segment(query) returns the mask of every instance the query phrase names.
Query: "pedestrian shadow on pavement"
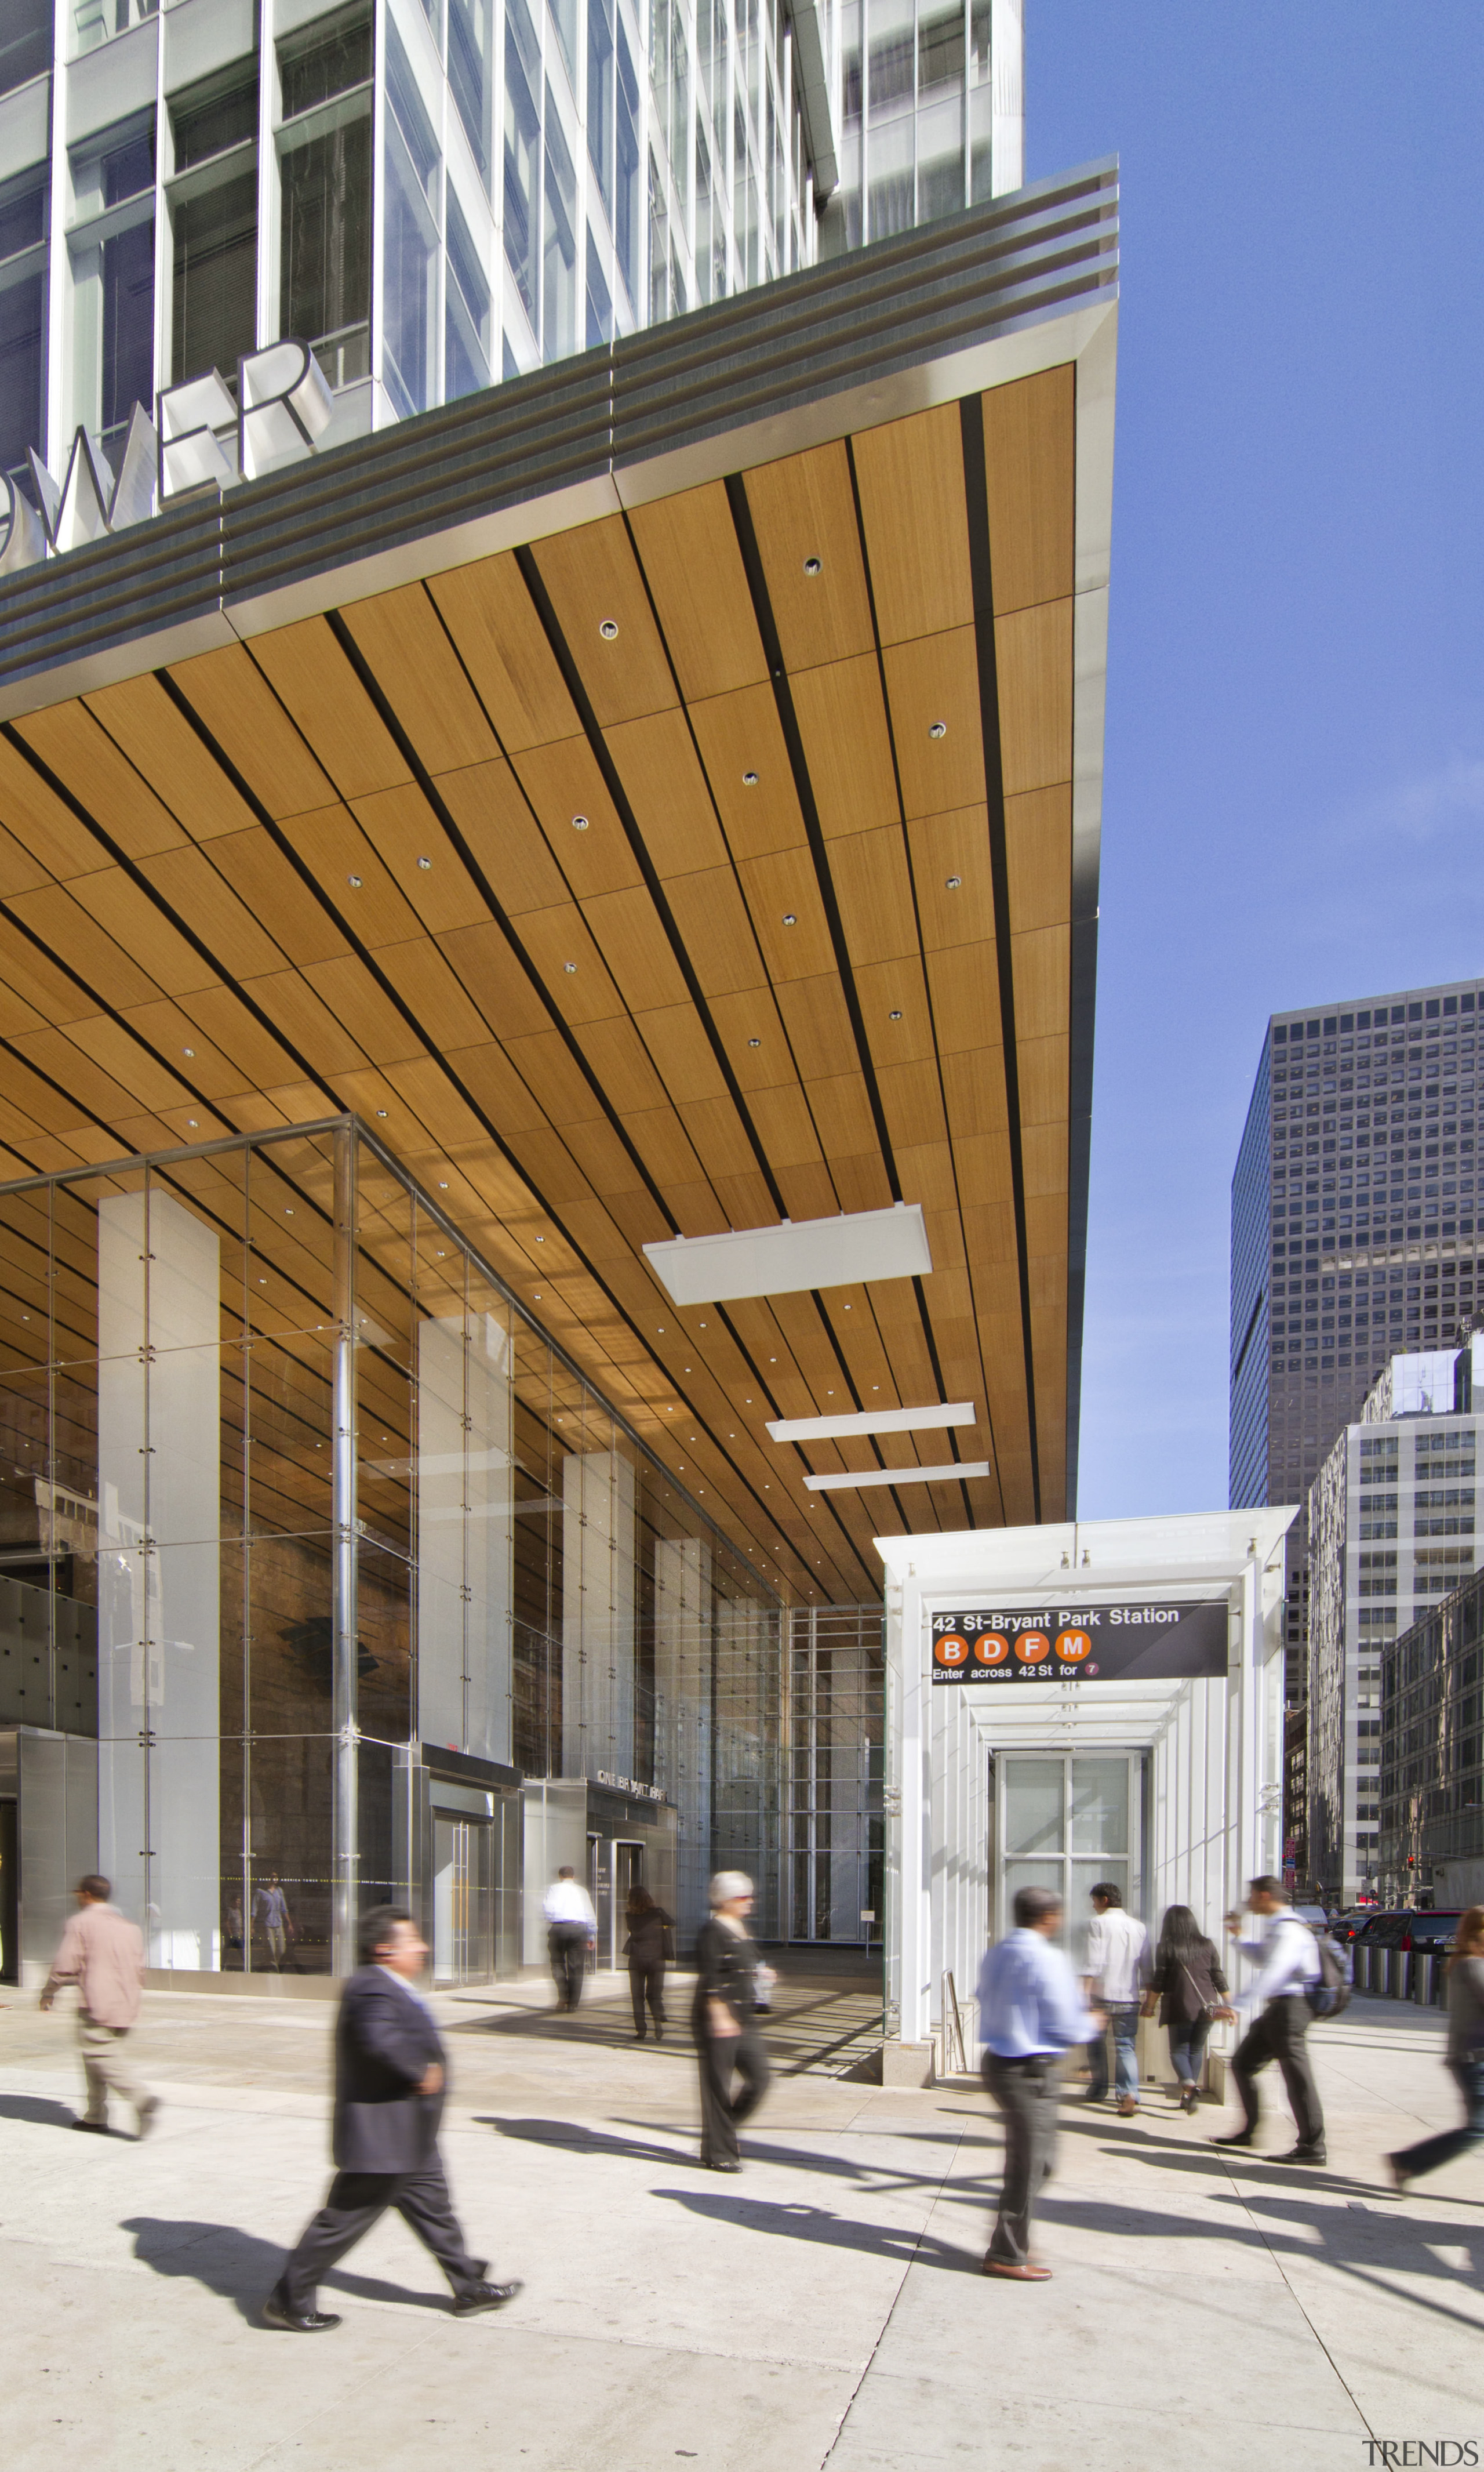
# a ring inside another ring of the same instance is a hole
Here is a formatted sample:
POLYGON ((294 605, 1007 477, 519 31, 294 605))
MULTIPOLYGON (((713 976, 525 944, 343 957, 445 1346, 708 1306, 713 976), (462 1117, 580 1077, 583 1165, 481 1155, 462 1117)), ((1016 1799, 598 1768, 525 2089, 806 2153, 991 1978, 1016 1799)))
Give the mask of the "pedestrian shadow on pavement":
POLYGON ((674 2189, 658 2189, 651 2194, 677 2203, 695 2215, 747 2231, 851 2250, 858 2254, 889 2258, 903 2265, 925 2265, 952 2272, 979 2273, 980 2256, 952 2247, 926 2231, 919 2233, 906 2227, 863 2222, 834 2215, 827 2209, 801 2202, 778 2202, 674 2189))
MULTIPOLYGON (((134 2236, 134 2257, 161 2276, 195 2280, 222 2298, 232 2301, 247 2323, 260 2324, 262 2302, 283 2273, 287 2249, 230 2224, 143 2216, 125 2219, 120 2227, 134 2236)), ((336 2268, 325 2276, 321 2287, 365 2299, 446 2312, 448 2300, 438 2294, 417 2292, 336 2268)))
MULTIPOLYGON (((476 2125, 489 2125, 507 2137, 617 2158, 663 2163, 667 2167, 702 2168, 695 2158, 683 2152, 563 2121, 503 2118, 491 2115, 475 2115, 476 2125)), ((858 2162, 842 2156, 777 2145, 765 2136, 747 2136, 746 2154, 750 2162, 809 2171, 814 2176, 862 2184, 883 2194, 896 2189, 941 2186, 942 2172, 912 2173, 867 2158, 858 2162)), ((982 2204, 982 2180, 978 2176, 942 2189, 945 2199, 982 2204)), ((675 2134, 695 2139, 698 2133, 695 2127, 677 2129, 675 2134)))
POLYGON ((0 2095, 0 2118, 57 2127, 69 2127, 79 2115, 69 2106, 50 2099, 22 2095, 0 2095))
POLYGON ((1399 2274, 1477 2289, 1434 2253, 1434 2246, 1471 2247, 1475 2270, 1484 2267, 1484 2237, 1471 2227, 1341 2203, 1323 2205, 1256 2187, 1244 2193, 1229 2188, 1213 2194, 1213 2203, 1245 2209, 1254 2220, 1228 2223, 1130 2204, 1048 2195, 1037 2203, 1048 2223, 1064 2223, 1118 2239, 1121 2259, 1129 2237, 1150 2235, 1166 2240, 1232 2242, 1249 2250, 1327 2267, 1378 2295, 1408 2304, 1478 2335, 1480 2318, 1411 2285, 1403 2291, 1393 2278, 1399 2274))

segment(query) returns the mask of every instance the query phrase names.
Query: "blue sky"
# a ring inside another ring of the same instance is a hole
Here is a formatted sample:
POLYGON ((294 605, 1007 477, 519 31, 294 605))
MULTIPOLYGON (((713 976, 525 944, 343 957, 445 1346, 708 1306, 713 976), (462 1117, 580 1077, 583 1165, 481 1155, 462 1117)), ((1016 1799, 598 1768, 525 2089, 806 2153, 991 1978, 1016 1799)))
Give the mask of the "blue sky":
POLYGON ((1110 153, 1122 161, 1122 261, 1116 493, 1080 1512, 1088 1517, 1224 1505, 1227 1463, 1227 1285, 1230 1177, 1268 1012, 1484 970, 1484 238, 1477 160, 1484 111, 1484 8, 1429 0, 1425 8, 1301 0, 1234 11, 1163 0, 1026 0, 1028 179, 1110 153))

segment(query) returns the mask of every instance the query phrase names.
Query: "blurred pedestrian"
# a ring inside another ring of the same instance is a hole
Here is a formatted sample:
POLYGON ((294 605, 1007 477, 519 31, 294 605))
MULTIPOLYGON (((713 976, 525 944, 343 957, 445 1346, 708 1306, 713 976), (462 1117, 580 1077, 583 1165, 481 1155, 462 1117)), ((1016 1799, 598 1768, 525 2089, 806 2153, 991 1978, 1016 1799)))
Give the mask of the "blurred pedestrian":
POLYGON ((647 1888, 637 1884, 629 1892, 626 1907, 627 1935, 623 1952, 627 1958, 636 2040, 646 2040, 646 2004, 653 2023, 655 2042, 662 2042, 667 2019, 662 1996, 666 1961, 673 1958, 673 1918, 660 1906, 647 1888))
POLYGON ((1433 2170, 1484 2140, 1484 1906, 1473 1905, 1461 1915, 1447 1967, 1448 2025, 1446 2062, 1460 2089, 1466 2106, 1463 2126, 1435 2134, 1387 2157, 1393 2179, 1400 2192, 1409 2180, 1433 2170))
POLYGON ((281 1971, 288 1947, 294 1938, 294 1927, 286 1897, 278 1874, 271 1873, 268 1884, 258 1887, 254 1898, 254 1918, 263 1927, 271 1969, 281 1971))
POLYGON ((138 2138, 148 2136, 159 2108, 159 2100, 137 2080, 123 2047, 139 2015, 145 1961, 144 1942, 138 1927, 111 1906, 109 1880, 95 1872, 81 1879, 76 1894, 79 1911, 69 1919, 39 2000, 42 2010, 51 2010, 58 1989, 73 1984, 79 1994, 79 2037, 87 2094, 87 2110, 72 2122, 73 2128, 107 2135, 109 2093, 134 2106, 138 2138))
POLYGON ((548 1925, 549 1955, 557 1995, 558 2013, 574 2013, 578 2008, 587 1968, 589 1949, 596 1946, 597 1917, 589 1894, 577 1881, 573 1866, 564 1866, 545 1897, 543 1910, 548 1925))
POLYGON ((742 1871, 723 1871, 714 1875, 709 1888, 710 1916, 698 1934, 696 1981, 692 2020, 699 2065, 701 2114, 700 2160, 703 2167, 729 2174, 741 2170, 738 2128, 766 2093, 770 2072, 765 2046, 755 2024, 760 1977, 766 1989, 773 1971, 764 1966, 746 1926, 753 1903, 753 1883, 742 1871), (734 2077, 742 2082, 734 2093, 734 2077))
POLYGON ((337 2170, 324 2205, 307 2226, 262 2311, 267 2324, 287 2331, 324 2332, 342 2320, 316 2308, 318 2283, 389 2208, 394 2208, 437 2261, 454 2291, 454 2315, 463 2317, 503 2306, 523 2287, 485 2281, 487 2262, 471 2257, 454 2213, 437 2140, 447 2082, 446 2055, 431 2010, 414 1986, 430 1954, 410 1914, 386 1906, 365 1916, 361 1930, 362 1964, 343 1986, 337 2021, 332 2153, 337 2170))
POLYGON ((1307 2034, 1312 2016, 1307 1990, 1321 1981, 1320 1956, 1313 1932, 1293 1911, 1280 1879, 1263 1874, 1251 1881, 1247 1909, 1266 1925, 1261 1935, 1240 1939, 1240 1915, 1234 1912, 1225 1919, 1240 1952, 1258 1963, 1259 1974, 1237 2002, 1258 2012, 1233 2056, 1232 2072, 1244 2111, 1243 2127, 1213 2141, 1223 2147, 1244 2148, 1253 2145, 1260 2113, 1255 2080, 1258 2073, 1275 2058, 1280 2067, 1298 2132, 1298 2143, 1279 2159, 1290 2163, 1322 2165, 1327 2159, 1324 2117, 1307 2048, 1307 2034))
POLYGON ((1144 2016, 1153 2015, 1158 2006, 1159 2022, 1167 2029, 1170 2060, 1177 2082, 1179 2105, 1190 2114, 1196 2109, 1206 2047, 1212 2024, 1218 2019, 1235 2019, 1236 2011, 1225 2004, 1229 1986, 1214 1945, 1200 1930, 1196 1916, 1187 1905, 1171 1905, 1165 1913, 1143 2005, 1144 2016))
MULTIPOLYGON (((1119 2114, 1129 2117, 1138 2111, 1139 2082, 1137 2038, 1141 1998, 1147 1973, 1147 1933, 1143 1924, 1125 1911, 1119 1887, 1107 1881, 1095 1885, 1090 1891, 1095 1916, 1088 1933, 1083 1991, 1107 2013, 1115 2053, 1115 2077, 1119 2114)), ((1090 2078, 1086 2101, 1101 2103, 1108 2091, 1107 2039, 1099 2033, 1089 2049, 1090 2078)))
POLYGON ((1107 2024, 1102 2012, 1085 2008, 1068 1957, 1051 1943, 1063 1921, 1062 1900, 1049 1890, 1029 1886, 1014 1893, 1012 1931, 984 1954, 978 1985, 984 2084, 1002 2115, 1005 2144, 1002 2184, 997 2221, 982 2272, 1023 2282, 1049 2279, 1050 2270, 1029 2255, 1030 2227, 1039 2188, 1053 2167, 1058 2127, 1057 2060, 1066 2049, 1087 2041, 1107 2024))

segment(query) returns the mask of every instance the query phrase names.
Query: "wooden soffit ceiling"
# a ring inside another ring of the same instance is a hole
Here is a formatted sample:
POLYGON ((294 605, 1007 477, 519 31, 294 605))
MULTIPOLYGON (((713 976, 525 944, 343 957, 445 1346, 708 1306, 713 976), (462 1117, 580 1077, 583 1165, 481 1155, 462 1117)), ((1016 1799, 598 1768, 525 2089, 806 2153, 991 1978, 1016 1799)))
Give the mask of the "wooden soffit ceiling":
POLYGON ((851 1602, 880 1592, 873 1534, 1059 1519, 1068 1506, 1069 1363, 1081 1315, 1073 1025, 1075 770, 1100 767, 1100 636, 1092 706, 1079 703, 1078 365, 1075 358, 804 447, 26 714, 0 732, 0 1169, 11 1177, 358 1110, 765 1573, 796 1598, 851 1602), (646 1265, 645 1242, 883 1207, 920 1203, 935 1265, 930 1277, 677 1311, 646 1265), (974 1427, 797 1448, 771 1444, 766 1419, 972 1400, 974 1427), (806 1473, 942 1462, 988 1461, 987 1477, 812 1496, 806 1473))

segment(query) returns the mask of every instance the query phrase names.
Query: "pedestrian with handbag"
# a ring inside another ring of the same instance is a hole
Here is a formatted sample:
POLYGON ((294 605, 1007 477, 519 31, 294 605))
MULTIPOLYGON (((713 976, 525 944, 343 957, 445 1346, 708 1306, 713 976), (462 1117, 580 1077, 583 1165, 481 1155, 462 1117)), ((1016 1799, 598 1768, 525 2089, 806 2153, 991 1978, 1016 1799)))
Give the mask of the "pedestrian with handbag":
POLYGON ((1411 2180, 1451 2160, 1484 2139, 1484 1906, 1474 1905, 1462 1913, 1447 1966, 1448 2037, 1445 2060, 1463 2096, 1466 2115, 1463 2126, 1435 2134, 1387 2157, 1391 2174, 1399 2192, 1411 2180))
POLYGON ((753 1881, 741 1871, 722 1871, 713 1877, 709 1889, 710 1915, 697 1937, 697 1971, 692 2019, 699 2069, 701 2113, 700 2161, 703 2168, 730 2174, 741 2170, 738 2128, 766 2094, 771 2076, 765 2047, 755 2025, 759 1982, 772 1980, 746 1928, 753 1902, 753 1881))
POLYGON ((636 2040, 646 2040, 646 2006, 652 2020, 656 2043, 663 2042, 667 2020, 663 1998, 663 1985, 667 1960, 673 1960, 673 1919, 646 1888, 637 1884, 629 1893, 626 1906, 627 1936, 622 1952, 627 1958, 636 2040))
POLYGON ((1165 1913, 1142 2009, 1145 2018, 1158 2011, 1159 2022, 1167 2029, 1171 2063, 1178 2084, 1177 2099, 1184 2112, 1195 2112, 1206 2046, 1212 2025, 1219 2019, 1235 2020, 1236 2011, 1225 2004, 1229 1987, 1214 1943, 1201 1932, 1194 1913, 1186 1905, 1172 1905, 1165 1913))

